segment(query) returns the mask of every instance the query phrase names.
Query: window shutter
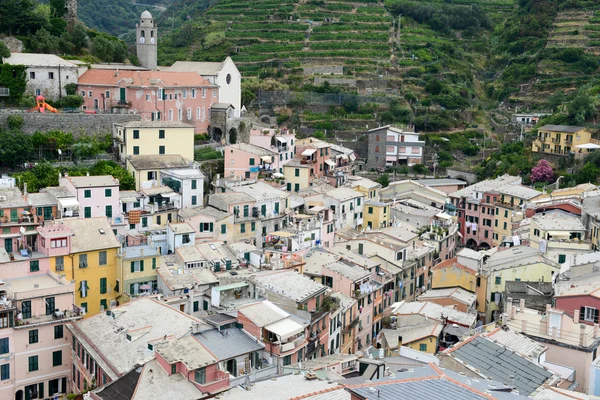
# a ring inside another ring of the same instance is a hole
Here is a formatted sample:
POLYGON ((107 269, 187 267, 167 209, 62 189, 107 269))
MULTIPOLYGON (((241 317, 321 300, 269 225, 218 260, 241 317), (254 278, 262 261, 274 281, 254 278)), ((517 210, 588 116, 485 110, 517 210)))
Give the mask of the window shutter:
POLYGON ((580 321, 583 321, 585 317, 585 307, 581 307, 580 310, 580 321))
POLYGON ((201 232, 205 231, 203 229, 203 223, 200 223, 199 226, 200 230, 199 228, 200 232, 201 232))
POLYGON ((209 231, 212 232, 213 232, 213 228, 214 226, 212 222, 210 223, 209 224, 209 231))
POLYGON ((153 258, 152 261, 152 269, 156 269, 156 258, 153 258))
POLYGON ((132 260, 131 265, 131 273, 135 272, 135 264, 132 260))
POLYGON ((140 260, 140 271, 143 272, 144 270, 144 260, 140 260))
POLYGON ((599 309, 595 309, 594 312, 594 323, 598 323, 599 319, 599 315, 600 311, 599 309))

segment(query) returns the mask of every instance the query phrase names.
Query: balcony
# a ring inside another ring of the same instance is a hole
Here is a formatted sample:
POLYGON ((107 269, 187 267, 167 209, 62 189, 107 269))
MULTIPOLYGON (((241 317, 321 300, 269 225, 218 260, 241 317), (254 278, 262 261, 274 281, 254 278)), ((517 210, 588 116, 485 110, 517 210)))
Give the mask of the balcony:
POLYGON ((149 203, 145 205, 144 204, 143 211, 144 211, 148 213, 156 213, 161 211, 176 210, 177 208, 174 202, 169 202, 165 203, 149 203))
POLYGON ((111 101, 111 107, 116 108, 128 108, 132 106, 132 101, 122 100, 111 101))
MULTIPOLYGON (((37 326, 46 325, 57 323, 64 323, 81 319, 79 310, 66 310, 62 311, 57 309, 53 314, 47 315, 32 316, 31 318, 21 319, 15 318, 15 324, 14 329, 28 329, 33 326, 37 326)), ((20 315, 21 311, 17 310, 20 315)))
POLYGON ((38 216, 30 214, 26 215, 23 214, 16 218, 13 218, 5 216, 0 220, 0 226, 15 225, 39 224, 38 216))
POLYGON ((359 315, 357 315, 347 326, 347 327, 342 330, 342 333, 346 334, 349 333, 358 325, 360 320, 359 315))
POLYGON ((213 393, 221 391, 229 387, 230 378, 230 374, 225 371, 217 370, 214 378, 211 382, 207 382, 203 384, 197 382, 193 383, 198 386, 198 387, 202 393, 213 393))

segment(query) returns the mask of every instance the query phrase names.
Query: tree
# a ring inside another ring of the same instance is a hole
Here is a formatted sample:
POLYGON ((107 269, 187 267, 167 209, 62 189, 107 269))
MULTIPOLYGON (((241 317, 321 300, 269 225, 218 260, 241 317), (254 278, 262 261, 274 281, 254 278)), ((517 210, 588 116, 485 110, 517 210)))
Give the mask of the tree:
POLYGON ((541 159, 536 166, 532 168, 530 176, 531 183, 544 182, 551 183, 554 179, 554 173, 552 168, 550 164, 545 160, 541 159))
POLYGON ((46 53, 53 54, 58 52, 59 46, 59 38, 52 35, 46 29, 42 28, 35 33, 31 39, 31 44, 32 48, 35 52, 42 53, 46 53))
POLYGON ((3 62, 2 58, 7 58, 11 56, 11 54, 10 50, 6 44, 4 42, 0 41, 0 64, 4 63, 3 62))
POLYGON ((28 160, 32 153, 33 149, 30 136, 18 131, 11 131, 9 132, 0 132, 0 163, 4 166, 13 169, 18 167, 28 160))
POLYGON ((74 47, 74 52, 78 53, 84 48, 88 47, 88 38, 87 33, 85 29, 82 25, 78 24, 73 27, 71 34, 71 40, 74 47))
POLYGON ((69 83, 64 86, 67 95, 76 95, 77 93, 77 84, 75 83, 69 83))
POLYGON ((412 168, 414 173, 417 174, 425 174, 428 170, 426 166, 422 164, 414 164, 412 168))
POLYGON ((135 178, 125 169, 119 165, 114 162, 110 161, 98 161, 90 170, 90 175, 111 175, 115 178, 119 180, 119 185, 121 190, 135 190, 135 178))
POLYGON ((595 110, 594 106, 593 101, 589 96, 585 95, 578 95, 568 106, 568 116, 571 124, 577 125, 581 125, 587 120, 593 117, 595 110))
POLYGON ((99 58, 103 61, 109 62, 113 60, 114 56, 114 49, 113 45, 111 41, 101 36, 96 36, 92 41, 92 45, 91 50, 93 55, 99 58))
POLYGON ((62 107, 66 108, 75 109, 79 108, 83 103, 84 101, 82 96, 78 95, 68 95, 63 97, 61 101, 62 107))
POLYGON ((588 161, 575 176, 576 182, 577 184, 588 183, 595 183, 600 173, 600 168, 588 161))
POLYGON ((382 185, 383 188, 388 187, 390 182, 389 177, 389 175, 385 173, 383 174, 375 181, 382 185))

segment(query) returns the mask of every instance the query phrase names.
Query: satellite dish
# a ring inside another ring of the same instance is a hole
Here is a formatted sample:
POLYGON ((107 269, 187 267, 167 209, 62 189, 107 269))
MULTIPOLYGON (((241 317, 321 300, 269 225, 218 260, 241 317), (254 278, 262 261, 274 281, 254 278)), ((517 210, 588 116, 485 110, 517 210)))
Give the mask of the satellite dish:
POLYGON ((58 149, 58 154, 61 155, 62 155, 62 150, 60 149, 58 149))

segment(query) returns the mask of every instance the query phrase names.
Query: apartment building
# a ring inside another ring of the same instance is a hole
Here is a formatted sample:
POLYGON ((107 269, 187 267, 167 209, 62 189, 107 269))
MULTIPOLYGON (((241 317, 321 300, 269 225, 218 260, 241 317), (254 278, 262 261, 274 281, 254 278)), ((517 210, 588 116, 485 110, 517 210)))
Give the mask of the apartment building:
POLYGON ((587 144, 591 142, 591 133, 583 127, 578 126, 556 125, 544 125, 538 129, 538 136, 532 143, 532 152, 537 153, 546 153, 558 155, 569 155, 581 151, 577 146, 587 144))
POLYGON ((423 156, 423 149, 426 143, 420 140, 420 135, 414 131, 414 128, 401 129, 388 125, 369 130, 366 134, 368 138, 368 154, 366 167, 370 170, 380 169, 389 166, 402 165, 411 166, 424 163, 423 156))
POLYGON ((256 179, 260 176, 265 177, 278 172, 276 160, 278 163, 278 154, 274 151, 251 144, 240 143, 226 146, 224 150, 224 173, 225 177, 237 177, 244 180, 251 179, 256 179))

